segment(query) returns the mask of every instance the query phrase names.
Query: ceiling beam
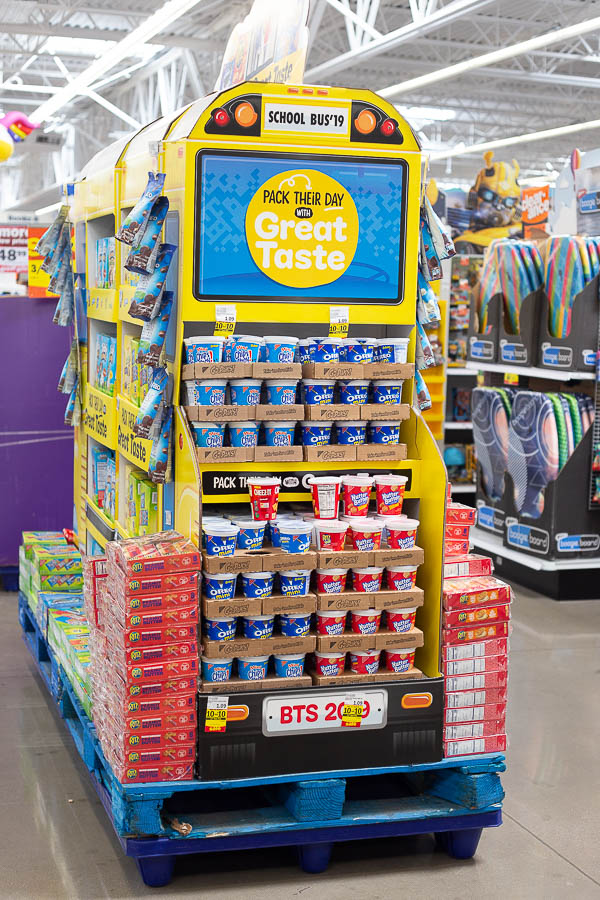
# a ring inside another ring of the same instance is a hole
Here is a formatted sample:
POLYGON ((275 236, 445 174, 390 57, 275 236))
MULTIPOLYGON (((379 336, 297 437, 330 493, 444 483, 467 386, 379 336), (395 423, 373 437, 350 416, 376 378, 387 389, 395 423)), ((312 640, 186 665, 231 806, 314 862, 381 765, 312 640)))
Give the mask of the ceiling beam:
MULTIPOLYGON (((119 29, 110 29, 90 28, 74 26, 63 26, 28 22, 22 23, 0 22, 0 33, 23 35, 37 35, 47 37, 54 36, 88 40, 95 40, 120 41, 131 32, 119 29)), ((215 51, 214 41, 181 35, 167 34, 160 34, 146 40, 147 44, 187 48, 198 51, 215 51)))

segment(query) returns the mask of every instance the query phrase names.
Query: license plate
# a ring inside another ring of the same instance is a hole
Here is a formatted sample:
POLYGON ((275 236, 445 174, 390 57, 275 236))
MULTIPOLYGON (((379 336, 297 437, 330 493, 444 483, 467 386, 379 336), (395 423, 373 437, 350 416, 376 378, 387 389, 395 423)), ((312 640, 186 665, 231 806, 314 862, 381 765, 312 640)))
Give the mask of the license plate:
MULTIPOLYGON (((342 716, 346 698, 351 694, 363 698, 363 714, 359 730, 382 728, 387 724, 387 691, 383 689, 362 691, 355 685, 353 690, 323 694, 308 693, 291 695, 266 697, 263 701, 263 734, 267 736, 272 735, 282 735, 312 732, 327 732, 342 731, 342 716)), ((358 730, 343 728, 344 732, 358 730)))

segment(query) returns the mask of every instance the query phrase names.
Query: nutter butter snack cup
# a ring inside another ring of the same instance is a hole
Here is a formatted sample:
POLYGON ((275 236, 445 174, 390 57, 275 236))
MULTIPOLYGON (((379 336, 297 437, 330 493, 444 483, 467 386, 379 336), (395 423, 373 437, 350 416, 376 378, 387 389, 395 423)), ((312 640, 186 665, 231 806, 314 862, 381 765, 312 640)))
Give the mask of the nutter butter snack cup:
POLYGON ((355 475, 357 476, 344 476, 342 479, 342 498, 344 515, 349 516, 367 516, 373 482, 372 476, 355 475))
POLYGON ((254 681, 266 679, 269 656, 260 656, 256 657, 246 657, 238 659, 238 674, 241 680, 254 681))
POLYGON ((336 519, 338 514, 340 494, 341 478, 334 476, 316 476, 312 475, 307 478, 307 482, 311 489, 312 499, 314 514, 316 519, 336 519))
POLYGON ((304 636, 309 635, 311 614, 282 614, 279 618, 282 635, 293 637, 304 636))
POLYGON ((212 640, 225 641, 233 639, 236 633, 237 619, 233 617, 222 617, 212 618, 204 617, 203 622, 203 629, 206 636, 212 640))
POLYGON ((394 631, 398 633, 404 633, 411 630, 415 626, 416 612, 416 607, 412 608, 404 607, 405 608, 391 609, 387 609, 387 623, 389 631, 394 631))
POLYGON ((409 479, 405 476, 397 476, 392 474, 375 476, 375 484, 377 508, 377 513, 381 515, 396 516, 401 514, 406 484, 409 479))
POLYGON ((229 522, 223 521, 209 523, 203 522, 202 526, 205 537, 205 547, 206 551, 209 556, 227 557, 234 556, 237 536, 239 531, 238 527, 229 522))
POLYGON ((409 566, 401 566, 391 565, 386 567, 387 577, 387 585, 390 590, 402 591, 411 590, 416 586, 417 566, 407 565, 409 566))
POLYGON ((256 572, 252 573, 242 573, 242 586, 244 597, 248 599, 260 597, 271 597, 273 590, 274 572, 256 572))
POLYGON ((305 654, 274 654, 275 676, 293 678, 300 677, 304 674, 305 654))
POLYGON ((363 651, 355 651, 350 654, 350 665, 351 671, 357 674, 375 674, 379 669, 380 655, 380 651, 374 649, 363 651))
POLYGON ((343 550, 345 544, 348 527, 347 523, 334 519, 315 519, 313 525, 316 536, 316 544, 318 550, 326 550, 339 551, 343 550))
POLYGON ((247 483, 250 494, 250 499, 252 511, 252 515, 255 520, 271 520, 275 518, 277 514, 278 503, 281 479, 273 477, 256 477, 247 478, 247 483))
POLYGON ((322 635, 337 636, 344 634, 346 623, 347 610, 331 610, 329 611, 317 610, 316 617, 317 615, 317 633, 322 635))
POLYGON ((202 676, 205 681, 210 682, 222 682, 229 681, 231 677, 233 659, 229 658, 209 659, 203 656, 201 657, 202 667, 202 676))
POLYGON ((274 615, 256 615, 243 618, 244 637, 250 639, 264 639, 272 637, 274 625, 274 615))
POLYGON ((203 571, 204 587, 204 594, 209 599, 232 600, 235 595, 237 575, 226 573, 220 573, 210 574, 203 571))
POLYGON ((383 527, 383 523, 377 519, 365 517, 361 517, 350 523, 350 537, 352 545, 355 550, 369 551, 373 550, 380 549, 381 545, 383 527))
POLYGON ((346 653, 323 652, 315 651, 315 664, 317 674, 323 676, 337 676, 343 673, 345 666, 346 653))
POLYGON ((386 667, 389 672, 402 673, 408 671, 413 667, 416 647, 401 647, 399 648, 389 648, 385 651, 386 657, 386 667))
POLYGON ((380 625, 382 612, 380 610, 371 609, 367 610, 351 611, 351 628, 354 633, 365 635, 370 635, 378 632, 380 625))
POLYGON ((409 549, 415 546, 419 521, 414 519, 407 519, 399 523, 393 522, 391 519, 386 521, 386 529, 388 536, 388 544, 391 549, 409 549))
POLYGON ((273 336, 269 335, 264 337, 265 361, 273 363, 291 363, 294 361, 296 348, 298 344, 298 338, 285 336, 273 336))
POLYGON ((366 593, 371 593, 381 590, 383 568, 370 566, 352 569, 352 577, 353 587, 355 591, 366 593))
POLYGON ((331 569, 317 569, 317 589, 319 593, 337 594, 341 593, 345 590, 347 577, 347 569, 333 568, 331 569))

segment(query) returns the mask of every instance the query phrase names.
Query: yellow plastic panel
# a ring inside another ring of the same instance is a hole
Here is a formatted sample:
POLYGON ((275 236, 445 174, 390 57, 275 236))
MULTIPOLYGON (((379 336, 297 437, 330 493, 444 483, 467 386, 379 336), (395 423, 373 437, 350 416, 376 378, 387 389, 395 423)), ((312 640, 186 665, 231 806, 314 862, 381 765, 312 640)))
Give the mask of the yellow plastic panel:
POLYGON ((118 310, 117 291, 113 289, 90 288, 88 295, 88 308, 87 312, 88 318, 99 320, 106 322, 116 322, 118 310))
POLYGON ((175 443, 175 529, 189 538, 199 547, 200 523, 200 480, 194 442, 186 416, 181 407, 175 407, 174 423, 175 443))
POLYGON ((83 415, 83 424, 85 432, 107 447, 114 450, 116 446, 117 433, 116 422, 116 399, 87 383, 85 391, 85 397, 83 415))
POLYGON ((121 455, 134 465, 148 473, 152 444, 151 440, 139 438, 133 431, 133 426, 140 409, 120 394, 117 398, 116 410, 117 418, 117 447, 121 455))

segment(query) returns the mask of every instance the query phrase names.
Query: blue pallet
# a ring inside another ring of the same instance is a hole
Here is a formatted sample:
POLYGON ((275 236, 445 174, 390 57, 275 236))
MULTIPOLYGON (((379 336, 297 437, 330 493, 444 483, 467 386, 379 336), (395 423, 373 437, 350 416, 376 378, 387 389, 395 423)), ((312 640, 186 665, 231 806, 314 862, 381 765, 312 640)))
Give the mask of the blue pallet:
POLYGON ((504 757, 495 755, 450 759, 427 765, 373 768, 222 781, 198 781, 124 785, 117 782, 102 752, 96 732, 42 634, 23 594, 19 596, 19 613, 24 639, 71 735, 126 854, 135 858, 145 883, 150 886, 164 886, 170 881, 177 855, 295 845, 303 870, 317 873, 326 869, 334 843, 343 841, 434 833, 441 848, 457 859, 470 858, 474 854, 483 828, 501 825, 501 802, 504 796, 498 773, 505 768, 504 757), (346 788, 364 787, 368 795, 372 776, 400 778, 409 789, 406 795, 347 799, 346 788), (237 791, 245 804, 235 811, 211 810, 204 793, 202 805, 197 801, 197 791, 237 791), (261 788, 271 805, 248 804, 248 797, 255 798, 261 788))
POLYGON ((17 592, 19 589, 19 570, 17 565, 9 565, 7 566, 0 566, 0 583, 4 591, 13 592, 17 592))

